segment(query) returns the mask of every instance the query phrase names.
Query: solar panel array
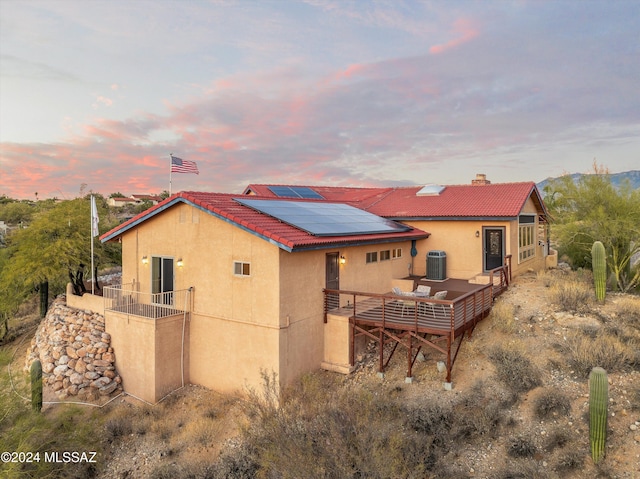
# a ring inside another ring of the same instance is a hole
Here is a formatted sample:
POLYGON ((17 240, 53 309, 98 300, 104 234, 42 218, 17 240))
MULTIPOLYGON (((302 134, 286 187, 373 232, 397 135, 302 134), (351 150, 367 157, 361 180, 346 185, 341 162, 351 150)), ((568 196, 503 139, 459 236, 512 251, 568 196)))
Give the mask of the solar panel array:
POLYGON ((236 198, 236 202, 266 214, 315 236, 341 236, 404 232, 409 231, 409 227, 345 204, 275 200, 264 200, 236 198))
POLYGON ((317 199, 324 199, 322 196, 312 189, 308 187, 294 186, 269 186, 268 189, 278 197, 294 198, 317 199))

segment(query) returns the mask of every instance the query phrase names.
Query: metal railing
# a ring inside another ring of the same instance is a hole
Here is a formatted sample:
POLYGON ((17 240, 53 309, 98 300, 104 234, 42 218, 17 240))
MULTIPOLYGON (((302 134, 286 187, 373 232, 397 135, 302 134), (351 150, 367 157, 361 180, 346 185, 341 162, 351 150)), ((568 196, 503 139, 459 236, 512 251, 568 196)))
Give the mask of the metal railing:
POLYGON ((122 314, 139 316, 150 319, 158 319, 170 316, 181 314, 190 310, 189 289, 172 291, 160 293, 144 293, 139 291, 135 291, 132 284, 116 286, 105 286, 103 289, 103 295, 105 303, 105 311, 111 311, 122 314))

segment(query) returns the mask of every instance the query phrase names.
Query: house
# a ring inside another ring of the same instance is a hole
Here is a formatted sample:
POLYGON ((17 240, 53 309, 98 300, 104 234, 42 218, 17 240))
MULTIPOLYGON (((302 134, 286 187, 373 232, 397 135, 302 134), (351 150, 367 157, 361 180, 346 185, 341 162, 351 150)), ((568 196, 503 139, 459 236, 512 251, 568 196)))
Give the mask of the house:
POLYGON ((413 242, 427 238, 427 232, 378 217, 349 205, 306 199, 248 198, 241 195, 183 192, 169 198, 101 236, 102 241, 122 241, 122 287, 105 289, 105 325, 116 354, 116 366, 123 380, 124 391, 153 403, 184 383, 194 383, 222 391, 235 391, 246 386, 260 387, 261 372, 276 373, 281 384, 288 384, 303 373, 324 366, 330 369, 348 369, 348 322, 342 322, 339 343, 325 340, 327 329, 336 326, 325 323, 324 289, 358 289, 383 293, 390 289, 390 278, 401 278, 407 275, 407 263, 413 242), (365 258, 382 250, 388 260, 368 264, 365 258), (332 364, 326 357, 339 358, 340 364, 332 364))
POLYGON ((108 200, 108 205, 115 207, 122 207, 128 205, 137 205, 141 204, 145 201, 149 201, 153 205, 155 205, 161 201, 163 201, 161 197, 154 195, 149 195, 135 194, 128 197, 110 197, 108 200))
POLYGON ((383 337, 387 335, 405 346, 410 357, 408 379, 415 353, 423 346, 435 347, 446 355, 447 381, 463 337, 489 312, 495 292, 507 284, 509 273, 546 267, 546 210, 534 183, 491 184, 486 181, 470 185, 393 188, 352 188, 278 185, 251 185, 240 195, 182 191, 100 236, 102 241, 122 241, 122 287, 104 288, 106 330, 110 333, 125 391, 153 403, 187 382, 229 392, 248 387, 260 387, 263 373, 276 373, 281 384, 288 384, 305 372, 322 368, 347 373, 353 369, 354 357, 366 338, 380 338, 380 369, 383 369, 383 337), (411 298, 400 304, 390 292, 395 285, 410 293, 423 276, 434 281, 433 288, 451 283, 446 299, 411 298), (419 329, 421 313, 432 322, 419 329))

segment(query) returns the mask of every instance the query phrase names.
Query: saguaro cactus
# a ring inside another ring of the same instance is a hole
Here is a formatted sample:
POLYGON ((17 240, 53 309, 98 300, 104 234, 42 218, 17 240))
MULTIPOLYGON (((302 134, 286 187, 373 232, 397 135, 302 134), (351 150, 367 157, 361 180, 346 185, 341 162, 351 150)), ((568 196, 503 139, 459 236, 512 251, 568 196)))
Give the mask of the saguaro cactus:
POLYGON ((49 287, 48 281, 44 281, 39 284, 40 302, 40 317, 45 318, 48 307, 48 285, 49 287))
POLYGON ((31 387, 31 391, 32 409, 35 411, 40 412, 42 408, 43 400, 42 370, 42 366, 40 360, 35 360, 32 364, 30 369, 31 387))
POLYGON ((605 450, 608 408, 608 383, 606 371, 600 367, 594 367, 589 376, 589 423, 591 453, 593 461, 597 464, 604 456, 605 450))
POLYGON ((595 291, 598 301, 604 301, 606 294, 606 268, 605 249, 603 243, 599 241, 593 243, 591 252, 595 291))

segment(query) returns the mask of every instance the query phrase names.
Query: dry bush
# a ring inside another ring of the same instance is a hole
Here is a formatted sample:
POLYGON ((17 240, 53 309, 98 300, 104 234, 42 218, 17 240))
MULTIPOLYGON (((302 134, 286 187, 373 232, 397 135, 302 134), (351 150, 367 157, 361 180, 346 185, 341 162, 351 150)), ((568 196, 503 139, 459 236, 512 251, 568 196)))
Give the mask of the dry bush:
POLYGON ((522 436, 518 437, 513 437, 508 440, 507 446, 507 451, 508 455, 512 457, 525 458, 531 458, 539 451, 533 440, 529 438, 522 436))
POLYGON ((495 437, 499 432, 500 426, 509 424, 510 420, 507 411, 517 400, 517 396, 511 392, 500 390, 493 383, 479 379, 453 406, 453 419, 450 423, 451 437, 456 440, 463 439, 471 441, 477 438, 495 437))
POLYGON ((545 451, 551 452, 556 449, 561 449, 567 446, 571 442, 572 438, 571 432, 566 427, 558 425, 553 429, 549 432, 545 445, 545 451))
POLYGON ((570 399, 563 392, 553 389, 546 389, 534 399, 534 409, 536 416, 540 419, 545 419, 552 415, 565 415, 570 412, 571 408, 570 399))
POLYGON ((618 372, 635 363, 638 352, 635 345, 626 343, 619 337, 606 328, 602 328, 595 333, 595 337, 589 332, 575 331, 568 334, 564 347, 569 365, 581 374, 586 377, 593 367, 599 366, 610 372, 618 372))
POLYGON ((513 305, 502 301, 497 301, 491 309, 490 317, 498 330, 504 333, 511 334, 517 332, 517 324, 514 319, 515 315, 515 309, 513 305))
POLYGON ((541 270, 536 273, 536 280, 542 282, 545 287, 550 287, 555 281, 553 274, 547 270, 541 270))
POLYGON ((563 311, 574 312, 584 312, 588 311, 593 300, 594 294, 592 287, 585 282, 572 279, 554 282, 550 288, 549 292, 550 300, 559 306, 563 311))
POLYGON ((640 329, 640 297, 636 297, 625 295, 617 300, 616 305, 616 311, 619 318, 627 324, 637 329, 640 329))
POLYGON ((577 470, 582 469, 584 465, 584 453, 579 450, 573 450, 567 452, 560 456, 557 463, 556 470, 561 473, 565 473, 577 470))
POLYGON ((112 442, 121 437, 130 435, 133 431, 131 417, 128 416, 128 412, 124 412, 113 416, 106 421, 104 426, 105 434, 104 438, 109 442, 112 442))
POLYGON ((515 347, 509 347, 497 346, 489 351, 488 356, 495 368, 499 380, 506 386, 515 393, 523 393, 535 388, 541 384, 541 376, 539 371, 523 353, 515 347))

